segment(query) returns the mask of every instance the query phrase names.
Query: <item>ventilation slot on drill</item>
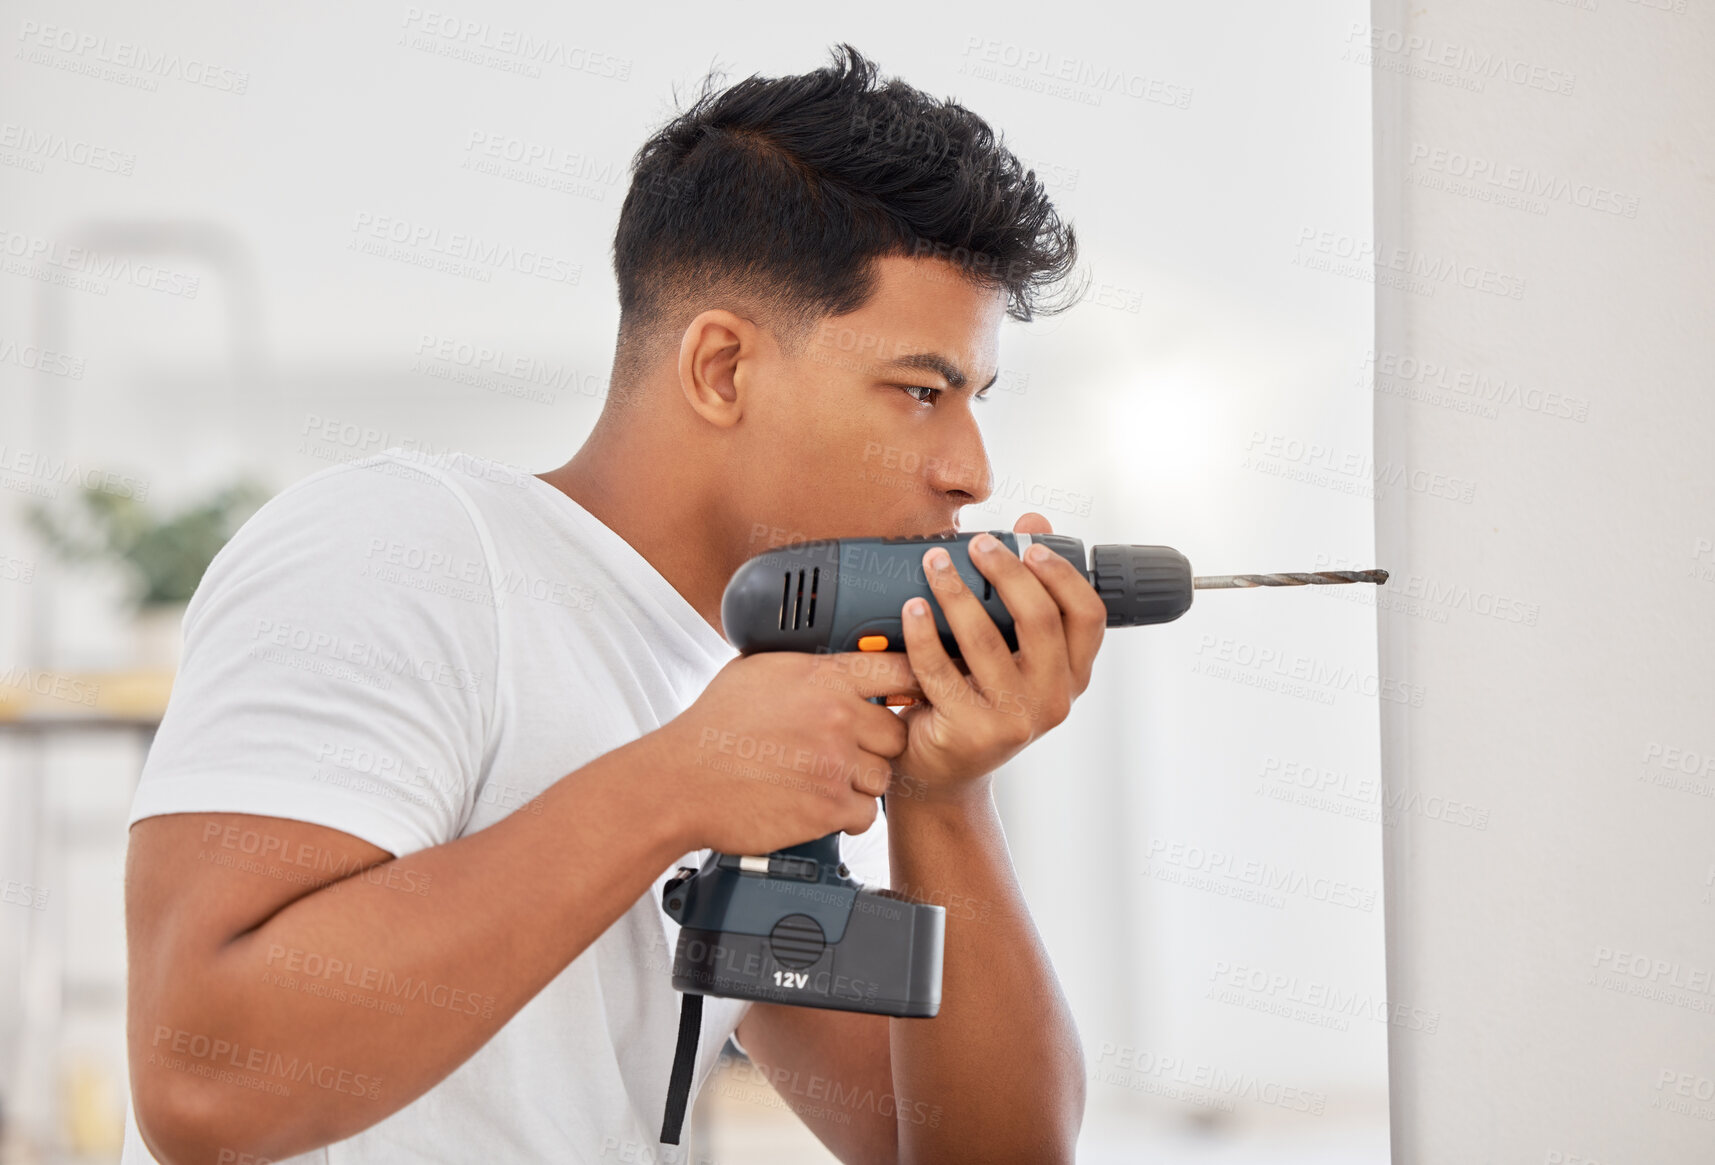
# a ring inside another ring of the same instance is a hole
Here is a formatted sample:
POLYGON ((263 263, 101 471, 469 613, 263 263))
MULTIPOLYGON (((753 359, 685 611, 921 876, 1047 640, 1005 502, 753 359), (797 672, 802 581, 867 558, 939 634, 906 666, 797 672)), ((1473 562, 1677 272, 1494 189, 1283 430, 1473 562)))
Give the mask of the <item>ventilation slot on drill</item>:
POLYGON ((817 592, 819 585, 819 567, 810 571, 808 605, 805 596, 806 572, 801 569, 795 572, 789 571, 785 573, 779 625, 780 630, 796 630, 813 627, 817 592))
POLYGON ((769 935, 770 949, 775 961, 783 966, 793 969, 808 967, 820 959, 827 946, 824 932, 816 920, 804 914, 792 914, 779 919, 769 935))

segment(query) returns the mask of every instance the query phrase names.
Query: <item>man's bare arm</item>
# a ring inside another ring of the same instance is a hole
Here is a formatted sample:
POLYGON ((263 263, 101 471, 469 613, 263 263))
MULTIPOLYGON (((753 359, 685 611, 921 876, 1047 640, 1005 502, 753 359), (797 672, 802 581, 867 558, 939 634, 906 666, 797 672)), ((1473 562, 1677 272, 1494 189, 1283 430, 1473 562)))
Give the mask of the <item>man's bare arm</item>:
POLYGON ((903 1022, 880 1015, 758 1002, 748 1010, 735 1033, 752 1062, 782 1100, 838 1159, 848 1165, 892 1165, 898 1158, 897 1108, 890 1065, 889 1024, 903 1022))
POLYGON ((1012 869, 996 807, 985 784, 960 804, 922 803, 908 797, 889 798, 891 881, 902 893, 946 903, 942 1003, 938 1016, 929 1020, 892 1019, 890 1047, 893 1088, 900 1098, 899 1162, 1071 1163, 1084 1109, 1086 1077, 1077 1029, 1012 869))
POLYGON ((471 835, 397 858, 346 833, 273 817, 186 813, 147 818, 133 827, 127 872, 128 1032, 133 1098, 140 1131, 154 1154, 169 1165, 218 1160, 222 1149, 276 1159, 348 1137, 394 1113, 450 1074, 632 905, 678 857, 706 846, 737 853, 767 852, 832 832, 867 830, 905 732, 895 716, 866 698, 901 689, 909 671, 896 662, 853 676, 840 657, 778 653, 729 662, 687 711, 666 725, 561 778, 535 804, 471 835), (817 756, 815 771, 771 773, 704 763, 730 739, 777 741, 782 757, 817 756))
POLYGON ((128 1035, 133 1092, 139 1128, 157 1159, 174 1164, 217 1160, 222 1149, 278 1159, 352 1135, 398 1110, 451 1073, 631 905, 690 844, 663 782, 651 779, 658 761, 646 736, 572 773, 544 792, 537 812, 528 807, 475 834, 399 858, 340 831, 280 818, 221 814, 179 814, 147 818, 133 827, 127 867, 128 1035))

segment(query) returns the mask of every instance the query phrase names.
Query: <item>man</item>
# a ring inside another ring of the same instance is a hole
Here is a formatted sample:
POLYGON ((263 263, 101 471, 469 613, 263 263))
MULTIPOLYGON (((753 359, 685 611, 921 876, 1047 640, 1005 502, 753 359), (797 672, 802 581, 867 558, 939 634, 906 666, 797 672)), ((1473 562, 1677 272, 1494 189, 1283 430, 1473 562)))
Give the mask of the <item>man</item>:
POLYGON ((965 908, 948 911, 941 1013, 926 1021, 709 998, 694 1080, 703 1081, 730 1034, 766 1073, 825 1082, 802 1118, 844 1162, 1070 1161, 1084 1105, 1084 1068, 1075 1028, 1013 876, 990 790, 992 771, 1064 717, 1089 680, 1106 612, 1087 580, 1055 554, 1021 561, 991 539, 972 552, 1020 627, 1016 654, 934 548, 923 558, 969 674, 942 650, 926 607, 903 611, 906 654, 736 657, 720 633, 720 594, 737 565, 773 545, 802 538, 944 533, 992 487, 972 404, 996 377, 1000 320, 1029 317, 1072 267, 1075 236, 980 118, 904 86, 843 45, 827 69, 705 92, 640 150, 614 242, 621 315, 610 397, 592 434, 570 462, 539 477, 468 457, 394 452, 310 475, 265 505, 214 561, 186 616, 183 667, 136 797, 127 875, 132 1102, 125 1161, 687 1161, 694 1150, 659 1144, 679 1000, 669 981, 675 929, 659 896, 673 870, 716 851, 756 855, 842 830, 842 855, 861 880, 965 908), (815 765, 735 763, 761 743, 815 765))

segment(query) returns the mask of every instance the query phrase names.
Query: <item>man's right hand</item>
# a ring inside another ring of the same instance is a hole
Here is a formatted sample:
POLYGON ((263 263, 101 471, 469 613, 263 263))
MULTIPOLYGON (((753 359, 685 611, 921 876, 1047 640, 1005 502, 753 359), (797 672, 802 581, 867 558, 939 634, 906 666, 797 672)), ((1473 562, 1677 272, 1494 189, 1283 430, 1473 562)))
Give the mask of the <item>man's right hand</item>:
POLYGON ((696 845, 727 853, 763 854, 840 831, 859 834, 872 826, 877 810, 876 797, 887 791, 892 762, 906 747, 907 727, 891 709, 869 703, 867 697, 922 693, 903 653, 816 654, 772 652, 733 659, 717 674, 697 700, 680 715, 650 735, 694 825, 696 845))

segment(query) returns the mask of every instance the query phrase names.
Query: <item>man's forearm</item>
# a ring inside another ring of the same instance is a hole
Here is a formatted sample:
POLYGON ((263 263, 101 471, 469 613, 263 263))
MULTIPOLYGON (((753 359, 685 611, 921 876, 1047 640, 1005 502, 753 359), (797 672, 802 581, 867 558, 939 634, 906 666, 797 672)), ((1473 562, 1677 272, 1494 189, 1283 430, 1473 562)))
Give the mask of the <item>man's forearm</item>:
POLYGON ((911 797, 887 799, 892 885, 909 897, 950 905, 946 923, 941 1009, 934 1020, 898 1019, 891 1021, 890 1047, 895 1095, 941 1107, 939 1124, 900 1121, 900 1162, 1021 1161, 1040 1163, 1071 1160, 1084 1108, 1085 1074, 1075 1025, 1016 881, 986 778, 958 805, 911 797))
POLYGON ((521 811, 469 836, 396 859, 298 898, 254 928, 175 966, 151 965, 150 951, 133 951, 131 1041, 140 1094, 165 1088, 168 1138, 193 1154, 226 1147, 276 1159, 353 1134, 397 1110, 449 1075, 646 892, 653 878, 693 846, 672 809, 646 736, 568 775, 543 793, 540 812, 521 811), (316 1065, 314 1076, 280 1079, 280 1064, 316 1065), (245 1080, 286 1087, 290 1095, 259 1087, 245 1080), (428 886, 427 893, 401 892, 400 887, 428 886))

